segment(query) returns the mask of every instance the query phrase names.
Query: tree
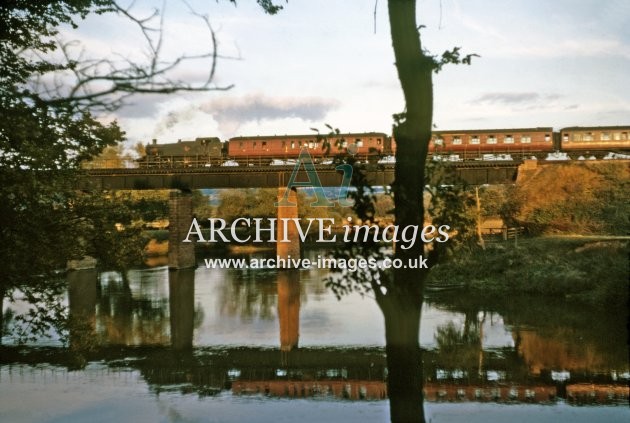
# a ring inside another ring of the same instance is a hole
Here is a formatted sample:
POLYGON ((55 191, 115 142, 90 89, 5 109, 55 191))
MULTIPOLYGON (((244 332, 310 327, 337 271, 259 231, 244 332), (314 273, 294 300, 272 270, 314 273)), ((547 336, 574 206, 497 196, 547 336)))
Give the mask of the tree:
MULTIPOLYGON (((388 5, 391 36, 398 76, 405 99, 404 112, 394 115, 393 136, 396 141, 395 181, 392 185, 395 222, 401 231, 408 227, 422 228, 427 217, 436 225, 461 223, 460 241, 469 226, 464 192, 458 188, 434 184, 427 192, 425 188, 437 174, 435 166, 425 164, 431 137, 433 108, 433 73, 439 71, 446 63, 469 64, 473 55, 461 56, 459 46, 444 52, 440 57, 432 56, 423 48, 416 18, 416 0, 389 0, 388 5), (426 191, 431 198, 431 204, 425 209, 424 195, 426 191)), ((427 259, 428 269, 406 266, 387 271, 361 270, 353 274, 346 273, 329 278, 328 284, 338 296, 353 291, 373 295, 384 316, 388 375, 388 390, 391 422, 424 422, 422 357, 419 342, 420 319, 423 300, 424 284, 431 267, 439 261, 450 246, 433 242, 429 248, 418 241, 406 249, 396 247, 393 258, 408 263, 420 256, 427 259)), ((375 223, 375 197, 362 174, 361 165, 354 162, 353 183, 357 189, 351 193, 356 214, 365 224, 375 223)), ((383 251, 375 242, 360 243, 351 243, 334 253, 339 258, 361 257, 383 259, 383 251)))
MULTIPOLYGON (((416 17, 416 0, 388 0, 390 28, 396 68, 405 100, 405 112, 395 116, 393 132, 397 144, 395 178, 393 186, 396 224, 403 228, 409 226, 423 227, 425 212, 423 197, 426 173, 425 166, 429 143, 431 138, 433 110, 433 73, 440 70, 443 65, 449 63, 470 63, 472 55, 460 57, 459 48, 447 51, 438 59, 423 49, 416 17)), ((392 422, 424 421, 422 383, 422 360, 419 342, 420 317, 423 300, 424 285, 428 272, 423 269, 400 268, 394 270, 392 283, 386 283, 374 290, 377 301, 384 315, 386 331, 386 348, 389 373, 388 386, 392 422)), ((444 248, 434 242, 432 251, 419 242, 407 249, 397 248, 394 255, 404 263, 421 255, 428 258, 429 268, 439 260, 444 248)))
MULTIPOLYGON (((115 239, 122 241, 130 237, 126 224, 134 219, 131 211, 98 193, 77 192, 74 184, 81 164, 123 140, 125 135, 116 122, 102 123, 100 112, 116 110, 135 94, 166 94, 185 91, 226 90, 231 86, 214 86, 213 78, 219 56, 215 34, 207 18, 191 10, 208 28, 208 51, 200 54, 179 56, 169 60, 163 57, 163 17, 158 9, 144 18, 137 16, 131 6, 125 8, 113 0, 9 0, 0 3, 0 103, 0 253, 4 264, 0 272, 0 306, 6 296, 10 301, 18 290, 35 306, 34 311, 23 317, 31 332, 44 331, 51 325, 63 320, 63 309, 51 304, 63 286, 49 282, 59 269, 64 269, 66 260, 99 251, 115 239), (143 61, 117 57, 90 57, 74 43, 60 39, 60 28, 76 29, 79 21, 88 15, 112 13, 134 24, 148 54, 143 61), (178 78, 175 72, 192 60, 207 60, 207 80, 197 84, 178 78), (43 300, 48 305, 38 307, 43 300)), ((268 0, 258 0, 267 13, 275 13, 281 8, 268 0)), ((121 263, 113 256, 108 262, 121 263)))

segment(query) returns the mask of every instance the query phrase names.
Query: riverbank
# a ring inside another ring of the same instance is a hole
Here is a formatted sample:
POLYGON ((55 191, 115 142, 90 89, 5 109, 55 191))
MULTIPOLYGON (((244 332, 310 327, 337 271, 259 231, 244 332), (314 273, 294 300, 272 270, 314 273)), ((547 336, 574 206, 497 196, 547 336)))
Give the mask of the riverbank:
POLYGON ((436 287, 459 285, 473 294, 488 295, 542 295, 564 299, 570 301, 605 307, 617 307, 626 304, 628 300, 628 238, 617 239, 589 237, 550 237, 519 238, 517 246, 512 242, 487 244, 485 251, 479 248, 458 250, 448 262, 435 266, 429 277, 429 284, 436 287))
MULTIPOLYGON (((434 267, 429 276, 428 283, 434 288, 459 286, 475 295, 495 296, 514 295, 543 295, 574 302, 598 306, 621 306, 627 303, 629 289, 627 279, 629 272, 629 238, 617 236, 547 236, 519 238, 517 242, 512 241, 488 243, 485 250, 478 248, 460 249, 446 262, 434 267)), ((196 245, 203 253, 230 254, 249 254, 274 249, 274 244, 245 245, 218 244, 196 245)), ((145 247, 145 257, 154 258, 165 257, 168 252, 168 231, 157 231, 145 247)))

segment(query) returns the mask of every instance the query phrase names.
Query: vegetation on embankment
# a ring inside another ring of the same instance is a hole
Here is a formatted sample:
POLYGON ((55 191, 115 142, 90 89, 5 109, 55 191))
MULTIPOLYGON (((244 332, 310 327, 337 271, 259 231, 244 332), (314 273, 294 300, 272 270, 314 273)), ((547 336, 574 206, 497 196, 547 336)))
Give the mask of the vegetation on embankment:
POLYGON ((490 204, 499 201, 498 212, 510 226, 524 226, 530 234, 553 233, 596 234, 607 234, 626 235, 630 233, 630 168, 627 162, 602 161, 604 162, 578 162, 538 165, 535 169, 522 171, 516 185, 500 193, 494 193, 490 204))
POLYGON ((542 295, 564 299, 568 301, 607 307, 616 307, 625 305, 628 300, 629 289, 628 280, 628 240, 606 240, 548 237, 518 239, 518 246, 514 246, 514 241, 490 244, 483 250, 479 248, 461 248, 447 261, 433 268, 428 279, 429 284, 442 285, 459 284, 472 293, 488 296, 499 295, 542 295))

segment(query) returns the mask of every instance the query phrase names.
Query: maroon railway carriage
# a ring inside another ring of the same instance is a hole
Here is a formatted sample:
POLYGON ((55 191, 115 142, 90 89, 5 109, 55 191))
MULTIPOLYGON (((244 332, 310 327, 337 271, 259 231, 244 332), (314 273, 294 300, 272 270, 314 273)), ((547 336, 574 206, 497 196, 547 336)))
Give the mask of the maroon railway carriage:
POLYGON ((388 138, 386 133, 372 132, 354 133, 340 134, 334 137, 327 137, 331 147, 327 155, 323 147, 323 142, 316 134, 302 135, 247 136, 230 138, 228 149, 228 156, 239 161, 255 160, 256 158, 275 159, 284 159, 297 158, 302 148, 307 148, 311 156, 318 158, 325 156, 333 156, 339 153, 347 153, 350 146, 350 151, 361 156, 372 155, 379 155, 383 153, 388 138))
POLYGON ((568 127, 560 130, 560 137, 561 149, 572 156, 585 155, 592 155, 600 159, 608 153, 617 153, 628 154, 630 151, 630 126, 599 126, 597 127, 568 127))
POLYGON ((555 150, 553 129, 549 127, 531 128, 490 129, 472 130, 456 130, 434 131, 429 147, 429 154, 456 154, 463 160, 480 159, 487 154, 496 154, 509 155, 514 159, 533 156, 542 157, 555 150))
MULTIPOLYGON (((543 157, 557 149, 557 135, 550 126, 533 128, 488 129, 474 130, 446 130, 433 132, 429 146, 429 155, 458 155, 460 160, 466 160, 483 159, 485 155, 491 154, 496 155, 510 155, 514 160, 532 156, 543 157)), ((396 142, 392 137, 390 141, 392 155, 396 150, 396 142)))

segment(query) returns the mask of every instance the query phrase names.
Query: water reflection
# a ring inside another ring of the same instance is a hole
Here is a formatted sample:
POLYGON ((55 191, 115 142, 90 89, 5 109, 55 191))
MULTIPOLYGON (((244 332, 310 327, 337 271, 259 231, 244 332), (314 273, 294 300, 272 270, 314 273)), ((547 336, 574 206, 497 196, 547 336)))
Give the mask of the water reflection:
POLYGON ((168 345, 170 340, 169 298, 168 285, 168 271, 149 270, 145 272, 131 272, 124 274, 113 272, 106 272, 100 275, 100 288, 96 311, 96 328, 100 344, 125 345, 168 345))
MULTIPOLYGON (((372 300, 353 295, 338 302, 323 285, 323 271, 313 269, 278 272, 267 269, 205 269, 170 271, 166 267, 120 273, 85 271, 71 272, 68 277, 69 312, 96 334, 97 346, 84 354, 90 362, 101 361, 109 372, 137 370, 152 392, 205 397, 226 393, 236 396, 259 395, 274 397, 380 399, 387 397, 387 374, 383 345, 383 324, 381 314, 372 300)), ((598 404, 627 403, 629 374, 626 320, 627 311, 611 310, 607 313, 536 298, 475 298, 455 292, 429 295, 423 310, 421 340, 423 354, 425 398, 429 401, 452 402, 553 403, 562 398, 573 404, 594 403, 598 404)), ((70 353, 52 349, 4 348, 0 354, 2 369, 48 363, 60 371, 74 366, 70 353)), ((71 333, 71 342, 85 342, 85 326, 71 333)))
POLYGON ((175 349, 179 350, 192 348, 193 344, 194 318, 194 291, 195 287, 194 270, 190 269, 182 270, 169 270, 169 292, 170 330, 171 346, 175 349))
POLYGON ((68 287, 68 304, 70 321, 69 326, 69 340, 71 348, 84 349, 91 343, 93 339, 96 321, 95 311, 98 294, 98 272, 94 269, 71 271, 67 275, 68 287))
MULTIPOLYGON (((181 395, 213 396, 226 391, 237 396, 261 395, 269 397, 304 398, 336 398, 352 400, 377 400, 387 398, 387 372, 384 351, 379 348, 338 348, 298 349, 290 352, 266 348, 198 348, 185 352, 163 347, 100 349, 89 356, 90 360, 106 367, 108 373, 138 371, 153 394, 169 392, 181 395)), ((462 366, 450 367, 440 351, 428 351, 424 352, 425 400, 432 402, 495 402, 507 404, 555 403, 562 398, 572 404, 628 404, 628 374, 572 374, 569 381, 556 379, 551 372, 537 376, 522 371, 523 365, 512 352, 505 350, 486 350, 487 369, 480 373, 462 366)), ((40 378, 43 362, 52 367, 62 380, 69 375, 69 370, 64 370, 72 358, 68 354, 50 349, 30 351, 4 347, 1 361, 2 369, 20 368, 22 373, 25 364, 39 366, 40 378)), ((93 365, 84 370, 89 373, 93 365)))
POLYGON ((300 278, 299 271, 296 270, 278 271, 277 293, 278 301, 278 317, 280 333, 280 347, 281 351, 290 351, 298 347, 300 315, 300 278))

